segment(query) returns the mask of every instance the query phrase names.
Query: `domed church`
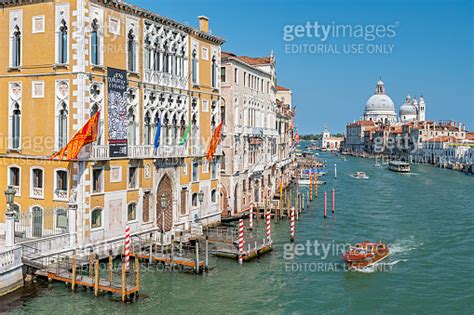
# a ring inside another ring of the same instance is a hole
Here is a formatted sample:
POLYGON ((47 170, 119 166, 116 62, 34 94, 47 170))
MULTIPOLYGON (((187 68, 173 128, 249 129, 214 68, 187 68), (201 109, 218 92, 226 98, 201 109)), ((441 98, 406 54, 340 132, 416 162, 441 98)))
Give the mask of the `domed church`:
POLYGON ((425 106, 424 97, 420 95, 420 101, 418 102, 415 96, 412 101, 410 95, 407 95, 405 102, 400 108, 399 114, 400 118, 400 122, 404 123, 412 121, 425 121, 425 106))
POLYGON ((423 96, 420 97, 419 103, 416 98, 411 99, 410 95, 407 96, 404 104, 400 108, 399 115, 399 119, 398 119, 394 104, 392 100, 385 92, 384 81, 378 80, 374 95, 369 98, 366 104, 364 112, 363 119, 367 121, 372 121, 389 125, 397 123, 397 121, 404 123, 414 121, 425 121, 425 104, 423 96))
POLYGON ((364 120, 368 120, 382 123, 387 124, 394 124, 397 120, 397 113, 396 115, 394 104, 392 100, 389 96, 385 94, 385 89, 383 80, 379 80, 376 87, 374 95, 369 98, 366 104, 364 112, 364 120))

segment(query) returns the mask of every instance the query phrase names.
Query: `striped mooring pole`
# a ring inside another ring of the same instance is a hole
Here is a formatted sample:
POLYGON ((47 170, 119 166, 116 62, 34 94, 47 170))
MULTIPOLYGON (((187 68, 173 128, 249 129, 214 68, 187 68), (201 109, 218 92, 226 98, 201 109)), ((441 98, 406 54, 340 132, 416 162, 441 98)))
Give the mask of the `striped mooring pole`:
POLYGON ((244 248, 243 250, 244 244, 244 223, 243 219, 240 219, 239 222, 239 264, 242 264, 243 262, 243 254, 244 248))
POLYGON ((270 243, 271 241, 271 220, 270 222, 271 216, 271 212, 269 211, 267 211, 266 216, 266 232, 267 242, 270 243))
POLYGON ((290 241, 294 242, 295 228, 295 208, 293 207, 292 206, 290 212, 291 217, 290 226, 290 241))
POLYGON ((130 229, 129 225, 126 225, 125 234, 125 266, 126 270, 129 270, 130 260, 130 242, 131 244, 130 235, 130 229))

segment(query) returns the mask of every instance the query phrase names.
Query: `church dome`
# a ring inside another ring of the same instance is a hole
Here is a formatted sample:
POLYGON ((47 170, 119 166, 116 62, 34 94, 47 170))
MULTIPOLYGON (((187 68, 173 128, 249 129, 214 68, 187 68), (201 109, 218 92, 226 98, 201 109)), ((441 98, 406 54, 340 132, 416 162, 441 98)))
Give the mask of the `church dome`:
POLYGON ((417 109, 411 101, 410 96, 407 96, 406 99, 405 103, 400 107, 400 116, 417 115, 417 109))
POLYGON ((371 112, 395 112, 395 109, 394 104, 390 97, 386 95, 380 94, 376 94, 372 96, 368 99, 368 100, 365 107, 365 113, 367 114, 371 112))

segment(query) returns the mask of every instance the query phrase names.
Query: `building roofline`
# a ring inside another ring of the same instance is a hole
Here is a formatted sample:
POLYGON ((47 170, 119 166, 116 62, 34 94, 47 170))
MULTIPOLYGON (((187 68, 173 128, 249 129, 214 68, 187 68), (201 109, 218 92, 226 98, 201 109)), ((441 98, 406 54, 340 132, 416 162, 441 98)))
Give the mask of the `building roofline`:
MULTIPOLYGON (((146 9, 126 2, 121 0, 96 0, 100 3, 107 7, 112 7, 126 12, 173 28, 183 31, 187 33, 209 41, 219 45, 222 45, 225 41, 223 38, 204 32, 192 27, 176 21, 172 19, 158 14, 146 9)), ((26 5, 29 4, 47 2, 52 2, 52 0, 0 0, 0 4, 4 6, 26 5)))

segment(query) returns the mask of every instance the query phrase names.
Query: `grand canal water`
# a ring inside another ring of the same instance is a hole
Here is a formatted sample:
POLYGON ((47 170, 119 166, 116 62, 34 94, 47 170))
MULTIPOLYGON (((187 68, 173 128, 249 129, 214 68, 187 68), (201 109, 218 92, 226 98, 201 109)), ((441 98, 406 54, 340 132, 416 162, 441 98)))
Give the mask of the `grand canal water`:
POLYGON ((375 161, 350 157, 345 161, 329 155, 321 155, 328 160, 328 185, 320 187, 319 198, 308 207, 296 225, 296 245, 317 241, 325 245, 352 243, 363 240, 381 240, 389 244, 391 254, 383 269, 364 272, 344 271, 338 254, 332 252, 325 258, 313 249, 300 255, 288 248, 289 222, 272 223, 274 252, 256 262, 240 266, 234 262, 223 259, 211 259, 211 265, 215 267, 204 276, 156 271, 143 272, 141 278, 141 297, 137 303, 125 305, 106 296, 95 299, 91 291, 79 291, 72 293, 61 284, 37 285, 16 295, 24 297, 11 303, 2 303, 2 309, 11 312, 45 314, 70 313, 80 314, 93 313, 206 313, 210 314, 227 313, 397 313, 473 313, 474 309, 474 178, 455 171, 445 170, 425 165, 413 165, 411 175, 403 175, 372 166, 375 161), (327 220, 323 219, 322 193, 326 190, 330 191, 334 186, 337 191, 335 216, 329 212, 327 220), (348 175, 356 171, 365 171, 370 180, 356 180, 348 175), (333 166, 337 162, 338 178, 334 179, 333 166))

